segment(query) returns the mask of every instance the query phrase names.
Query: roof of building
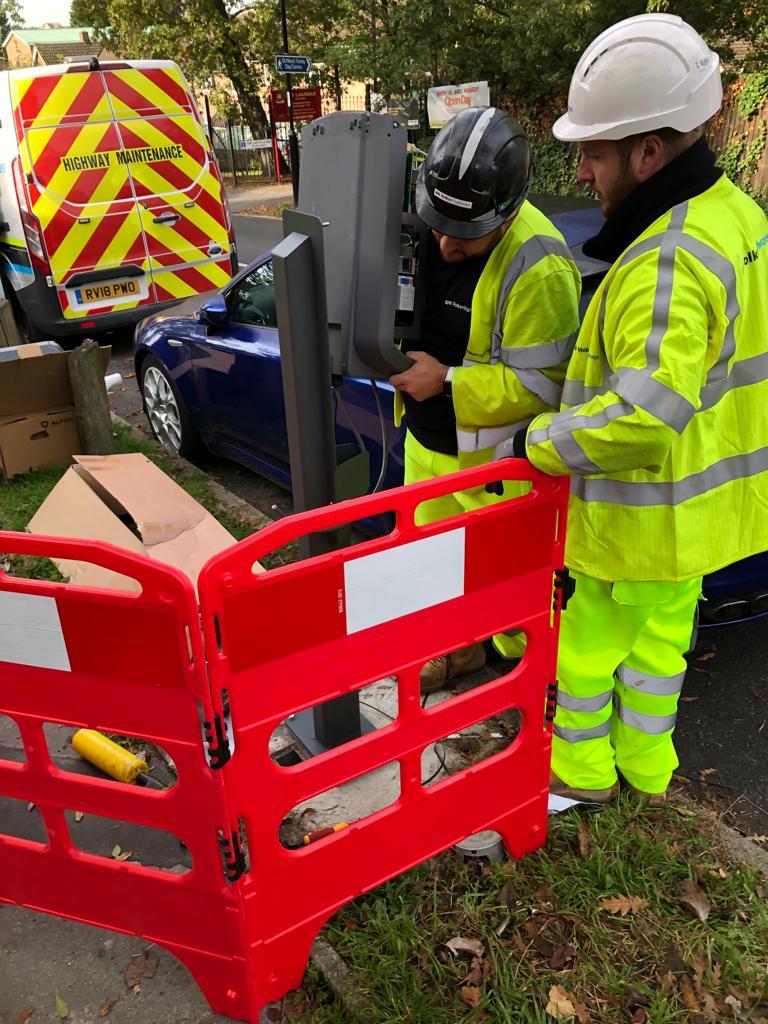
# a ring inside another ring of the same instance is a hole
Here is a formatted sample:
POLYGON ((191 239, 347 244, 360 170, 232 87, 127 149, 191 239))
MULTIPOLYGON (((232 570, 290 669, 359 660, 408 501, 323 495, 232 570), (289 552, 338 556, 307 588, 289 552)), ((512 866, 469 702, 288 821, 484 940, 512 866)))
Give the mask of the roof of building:
POLYGON ((86 27, 46 28, 32 28, 23 27, 11 29, 18 37, 30 44, 54 44, 77 43, 83 42, 81 33, 91 34, 93 29, 86 27))
POLYGON ((35 49, 47 65, 64 62, 67 58, 78 57, 98 56, 102 48, 100 43, 96 42, 86 43, 78 42, 60 44, 56 43, 36 44, 35 49))

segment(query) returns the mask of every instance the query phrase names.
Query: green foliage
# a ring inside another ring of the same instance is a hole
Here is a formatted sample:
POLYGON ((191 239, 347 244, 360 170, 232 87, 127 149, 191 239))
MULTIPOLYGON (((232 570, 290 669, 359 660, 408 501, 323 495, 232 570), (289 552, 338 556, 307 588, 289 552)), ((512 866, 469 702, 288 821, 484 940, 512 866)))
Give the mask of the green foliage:
POLYGON ((4 39, 12 27, 13 28, 22 25, 24 20, 21 11, 18 0, 0 0, 0 33, 4 39))
POLYGON ((743 87, 739 93, 737 104, 738 113, 745 119, 749 119, 755 114, 762 110, 768 98, 768 72, 748 74, 743 87))
POLYGON ((768 213, 768 191, 766 187, 753 184, 753 179, 757 171, 760 160, 765 150, 768 137, 768 124, 763 117, 758 133, 748 146, 744 135, 736 135, 720 155, 717 162, 731 181, 748 194, 768 213))

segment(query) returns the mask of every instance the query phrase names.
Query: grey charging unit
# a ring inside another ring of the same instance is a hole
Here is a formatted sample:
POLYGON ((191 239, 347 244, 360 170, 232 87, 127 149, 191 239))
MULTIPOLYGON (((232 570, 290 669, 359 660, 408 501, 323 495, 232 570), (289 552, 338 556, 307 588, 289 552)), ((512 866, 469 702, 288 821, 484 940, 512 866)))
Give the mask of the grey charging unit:
POLYGON ((329 348, 332 373, 383 379, 407 368, 412 363, 396 346, 396 340, 418 337, 423 298, 418 268, 418 251, 425 229, 414 215, 403 211, 407 168, 407 131, 401 120, 391 115, 366 112, 342 111, 320 117, 302 130, 302 173, 299 195, 299 211, 317 216, 323 224, 329 348))
MULTIPOLYGON (((417 258, 424 229, 414 216, 402 210, 409 192, 406 130, 396 117, 362 112, 338 112, 312 122, 302 132, 302 168, 298 211, 284 211, 284 238, 273 251, 280 347, 295 511, 317 508, 364 493, 369 485, 367 453, 338 451, 335 441, 332 382, 342 374, 385 380, 412 362, 398 349, 397 341, 417 336, 422 304, 417 258)), ((373 727, 359 714, 359 698, 354 692, 294 716, 287 725, 311 755, 354 739, 373 727)), ((309 557, 346 545, 349 536, 341 530, 301 538, 300 557, 309 557)))

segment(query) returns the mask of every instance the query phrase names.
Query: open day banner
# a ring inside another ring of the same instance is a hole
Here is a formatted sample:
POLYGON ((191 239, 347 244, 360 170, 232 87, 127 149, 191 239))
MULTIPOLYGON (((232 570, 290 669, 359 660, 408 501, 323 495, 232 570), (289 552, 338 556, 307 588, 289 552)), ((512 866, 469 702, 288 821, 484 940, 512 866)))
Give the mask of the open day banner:
POLYGON ((487 81, 449 85, 435 87, 428 90, 427 104, 429 124, 430 128, 439 128, 443 126, 462 110, 472 107, 490 105, 490 95, 487 81))

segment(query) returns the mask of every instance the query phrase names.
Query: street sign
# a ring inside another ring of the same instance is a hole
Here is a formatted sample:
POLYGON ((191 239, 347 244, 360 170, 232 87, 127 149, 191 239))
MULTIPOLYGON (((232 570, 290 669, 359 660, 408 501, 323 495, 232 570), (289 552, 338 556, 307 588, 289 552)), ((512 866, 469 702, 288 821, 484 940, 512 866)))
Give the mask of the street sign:
POLYGON ((310 71, 312 64, 311 59, 305 56, 300 56, 289 54, 275 54, 275 65, 277 73, 292 74, 306 74, 310 71))
MULTIPOLYGON (((295 122, 308 122, 320 117, 322 112, 322 104, 321 91, 320 87, 302 87, 292 89, 293 115, 295 122)), ((271 89, 269 99, 273 121, 278 122, 288 122, 289 116, 287 101, 287 94, 281 90, 271 89)))
POLYGON ((240 150, 249 150, 272 149, 272 140, 268 138, 263 138, 261 139, 244 139, 240 141, 240 150))

